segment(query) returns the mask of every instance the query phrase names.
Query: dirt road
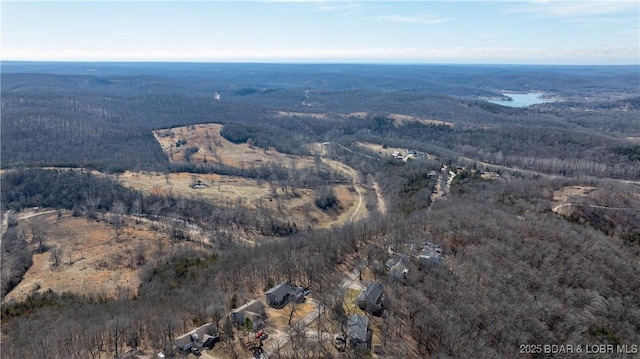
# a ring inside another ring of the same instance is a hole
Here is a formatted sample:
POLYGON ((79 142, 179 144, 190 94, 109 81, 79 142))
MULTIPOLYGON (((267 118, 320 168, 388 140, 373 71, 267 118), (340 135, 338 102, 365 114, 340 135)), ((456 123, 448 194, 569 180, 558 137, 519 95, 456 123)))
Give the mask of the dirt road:
POLYGON ((341 162, 324 158, 322 158, 322 161, 331 167, 346 174, 352 178, 352 183, 354 188, 357 193, 358 197, 357 204, 355 208, 349 217, 349 221, 352 222, 355 220, 358 215, 362 218, 367 215, 362 206, 364 201, 363 196, 363 191, 367 191, 361 188, 361 186, 358 182, 359 172, 347 165, 341 162))

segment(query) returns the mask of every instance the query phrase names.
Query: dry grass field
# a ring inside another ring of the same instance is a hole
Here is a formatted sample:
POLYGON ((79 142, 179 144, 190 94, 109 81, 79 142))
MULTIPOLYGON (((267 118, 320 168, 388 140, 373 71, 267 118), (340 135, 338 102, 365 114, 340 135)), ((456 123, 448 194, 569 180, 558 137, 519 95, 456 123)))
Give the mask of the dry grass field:
POLYGON ((214 174, 200 174, 178 173, 162 174, 131 172, 126 172, 118 177, 119 181, 125 186, 138 190, 144 193, 165 194, 170 192, 175 195, 197 198, 209 201, 218 205, 231 205, 239 202, 250 208, 264 207, 271 210, 283 219, 297 223, 298 228, 325 228, 348 220, 351 214, 357 205, 357 193, 352 192, 349 185, 337 185, 332 187, 340 203, 340 208, 332 211, 322 211, 315 204, 315 191, 310 189, 295 189, 295 196, 290 189, 287 194, 280 188, 273 188, 267 183, 259 183, 255 180, 233 176, 225 176, 214 174), (190 185, 198 180, 202 184, 201 188, 194 188, 190 185))
MULTIPOLYGON (((399 114, 387 113, 389 114, 381 114, 387 117, 394 120, 394 124, 397 126, 403 125, 407 122, 419 122, 424 124, 443 125, 453 127, 454 124, 444 121, 433 119, 427 119, 418 117, 399 114)), ((277 111, 276 116, 283 118, 299 117, 323 120, 331 117, 326 114, 293 112, 277 111)), ((353 113, 338 114, 332 115, 338 118, 365 118, 374 115, 374 113, 364 112, 351 112, 353 113)))
MULTIPOLYGON (((123 232, 117 237, 114 229, 106 222, 71 216, 70 212, 44 211, 22 211, 18 216, 19 225, 27 231, 32 224, 46 230, 46 246, 61 249, 61 254, 57 268, 49 251, 34 254, 32 267, 27 271, 21 283, 6 296, 5 301, 25 299, 32 292, 52 290, 58 293, 69 292, 81 295, 115 297, 119 295, 135 295, 140 284, 144 263, 157 261, 169 252, 170 242, 166 234, 158 230, 150 230, 147 221, 139 221, 136 225, 130 217, 123 232), (141 255, 145 261, 137 260, 141 255)), ((266 207, 286 220, 296 222, 299 228, 324 228, 363 218, 368 215, 362 194, 366 189, 357 183, 358 172, 342 163, 324 158, 324 163, 354 179, 352 185, 343 184, 332 187, 339 201, 339 207, 328 211, 322 211, 315 204, 315 191, 301 188, 284 191, 267 183, 241 177, 210 174, 126 172, 115 177, 120 183, 144 193, 169 194, 202 199, 218 204, 229 205, 240 202, 251 208, 266 207), (194 182, 201 185, 194 188, 194 182)), ((299 157, 286 155, 273 150, 265 150, 231 143, 220 136, 221 124, 204 124, 156 131, 155 136, 173 162, 184 161, 184 149, 197 145, 201 149, 191 157, 191 161, 210 161, 232 166, 250 166, 272 162, 288 167, 314 166, 313 157, 299 157), (174 146, 179 139, 187 143, 179 147, 174 146)), ((192 243, 182 243, 178 246, 196 246, 192 243)))
POLYGON ((165 234, 149 230, 145 224, 127 226, 117 239, 112 227, 105 222, 78 217, 73 217, 66 211, 59 217, 56 211, 46 211, 41 213, 30 211, 24 211, 18 217, 19 224, 28 232, 31 224, 45 230, 46 236, 45 243, 47 247, 56 247, 62 250, 58 266, 55 268, 50 249, 43 253, 36 253, 33 257, 33 264, 26 273, 22 281, 6 296, 5 301, 15 300, 20 301, 35 291, 43 292, 50 289, 57 293, 70 292, 76 294, 91 296, 105 296, 111 298, 121 295, 136 295, 141 281, 141 276, 145 263, 153 263, 177 248, 186 246, 195 247, 191 242, 175 244, 172 250, 170 242, 165 234), (144 261, 139 261, 139 255, 144 257, 144 261))
MULTIPOLYGON (((360 189, 351 191, 350 186, 342 185, 332 186, 340 204, 340 208, 327 212, 320 211, 315 205, 315 192, 310 189, 295 189, 295 195, 285 193, 279 188, 272 188, 270 184, 240 177, 205 174, 201 175, 181 173, 164 175, 158 174, 142 174, 128 172, 119 177, 124 185, 146 192, 162 194, 170 191, 175 194, 198 197, 219 202, 234 203, 239 200, 252 207, 262 206, 277 210, 284 219, 296 222, 298 227, 325 228, 351 220, 363 218, 367 216, 360 189), (198 181, 204 185, 200 188, 193 188, 192 184, 198 181)), ((235 144, 223 138, 220 134, 222 124, 199 124, 154 131, 154 135, 172 163, 185 162, 185 151, 189 148, 198 147, 198 151, 190 156, 189 161, 193 163, 218 163, 235 167, 243 167, 258 166, 272 163, 289 168, 302 168, 315 166, 313 156, 296 156, 284 154, 272 149, 266 150, 244 144, 235 144), (179 142, 183 143, 177 148, 179 142)), ((352 177, 357 175, 356 171, 345 165, 335 161, 323 160, 331 167, 352 177)))
POLYGON ((405 148, 398 148, 390 147, 384 148, 383 145, 364 142, 357 142, 357 145, 365 148, 369 150, 374 151, 384 156, 386 156, 390 157, 394 152, 398 152, 403 155, 405 155, 407 149, 405 148))
POLYGON ((300 168, 313 166, 313 157, 296 156, 284 154, 272 149, 266 150, 256 147, 252 147, 246 144, 235 144, 223 138, 220 134, 223 124, 199 124, 198 125, 178 127, 153 131, 154 135, 171 162, 184 162, 187 149, 198 146, 198 152, 190 156, 189 161, 193 163, 218 163, 234 167, 247 167, 264 165, 270 163, 274 163, 291 168, 300 168), (187 141, 178 147, 177 143, 187 141))
MULTIPOLYGON (((365 142, 357 142, 357 145, 368 149, 369 150, 374 151, 384 156, 391 156, 394 152, 398 152, 405 157, 407 154, 407 148, 401 148, 389 147, 385 148, 380 144, 376 144, 365 142)), ((432 160, 437 160, 436 156, 427 153, 426 155, 427 159, 432 160)))
POLYGON ((322 113, 306 113, 296 112, 280 111, 276 111, 275 114, 277 117, 284 118, 299 117, 315 119, 321 120, 325 120, 329 118, 330 117, 326 114, 322 113))
POLYGON ((138 190, 144 193, 167 194, 170 190, 173 194, 188 197, 195 197, 218 202, 234 202, 240 199, 249 203, 254 203, 259 200, 269 197, 272 193, 268 183, 259 183, 254 180, 241 177, 212 174, 172 173, 167 174, 157 173, 144 173, 127 171, 118 177, 119 181, 125 186, 138 190), (191 186, 198 181, 202 184, 198 189, 191 186))
POLYGON ((567 215, 571 214, 571 202, 573 198, 578 197, 585 197, 587 196, 596 190, 596 187, 588 186, 567 186, 553 193, 552 208, 553 212, 563 215, 567 215))
POLYGON ((426 119, 417 117, 398 114, 389 114, 388 117, 393 119, 396 125, 402 125, 408 122, 419 122, 423 124, 434 125, 442 125, 452 127, 455 125, 451 123, 439 120, 431 119, 426 119))

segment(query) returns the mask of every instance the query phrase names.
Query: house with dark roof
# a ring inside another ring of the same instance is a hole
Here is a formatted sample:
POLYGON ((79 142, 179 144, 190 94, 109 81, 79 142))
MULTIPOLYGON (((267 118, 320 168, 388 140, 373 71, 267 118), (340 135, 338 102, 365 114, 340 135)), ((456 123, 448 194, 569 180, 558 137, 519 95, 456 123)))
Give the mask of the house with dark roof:
POLYGON ((347 344, 353 349, 361 351, 367 351, 370 349, 372 334, 369 328, 369 317, 354 314, 349 316, 347 322, 347 344))
POLYGON ((216 335, 216 331, 215 327, 212 323, 208 323, 187 333, 175 339, 174 345, 176 350, 183 354, 200 353, 203 348, 203 343, 210 338, 216 335))
POLYGON ((374 283, 369 283, 364 291, 357 297, 356 302, 359 308, 367 312, 377 315, 381 314, 384 309, 384 297, 383 284, 376 282, 374 283))
POLYGON ((289 301, 294 300, 298 300, 302 296, 303 288, 295 286, 290 283, 279 283, 270 289, 265 293, 266 301, 268 305, 274 308, 281 308, 285 306, 289 301))
POLYGON ((231 323, 238 325, 244 325, 247 318, 252 321, 254 331, 258 330, 264 326, 265 310, 264 304, 258 300, 253 300, 236 309, 232 310, 229 316, 231 323))

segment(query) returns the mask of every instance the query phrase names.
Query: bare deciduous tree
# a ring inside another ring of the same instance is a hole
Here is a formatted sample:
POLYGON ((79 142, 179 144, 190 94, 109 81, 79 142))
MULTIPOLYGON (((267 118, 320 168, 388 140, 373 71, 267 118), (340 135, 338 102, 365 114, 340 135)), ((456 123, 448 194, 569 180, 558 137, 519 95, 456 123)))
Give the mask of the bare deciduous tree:
POLYGON ((45 241, 47 236, 46 230, 41 226, 33 223, 29 223, 29 229, 31 233, 31 239, 32 243, 36 245, 38 252, 43 253, 46 249, 45 241))
POLYGON ((61 263, 63 254, 64 252, 62 248, 56 245, 53 245, 49 250, 50 254, 50 258, 53 262, 53 266, 57 268, 61 263))

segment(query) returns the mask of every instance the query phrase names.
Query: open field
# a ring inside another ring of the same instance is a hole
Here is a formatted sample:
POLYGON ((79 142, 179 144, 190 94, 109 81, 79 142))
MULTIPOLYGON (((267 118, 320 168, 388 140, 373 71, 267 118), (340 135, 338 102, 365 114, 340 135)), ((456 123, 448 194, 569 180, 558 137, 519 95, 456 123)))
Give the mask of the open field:
MULTIPOLYGON (((640 194, 631 186, 628 193, 613 195, 608 188, 588 186, 579 186, 567 186, 554 192, 552 202, 552 211, 562 215, 571 215, 574 209, 578 206, 588 207, 594 209, 598 209, 612 211, 628 212, 630 213, 640 211, 640 208, 637 204, 640 199, 640 194)), ((634 219, 627 219, 634 223, 638 222, 634 219)), ((617 225, 623 224, 617 222, 621 219, 616 219, 617 225)))
MULTIPOLYGON (((116 297, 123 294, 128 296, 137 294, 145 264, 153 263, 167 254, 171 243, 165 234, 149 230, 143 225, 126 227, 117 239, 112 227, 105 222, 87 219, 82 217, 73 217, 66 211, 59 217, 56 211, 47 211, 40 213, 26 210, 17 217, 19 224, 28 232, 31 225, 41 228, 46 232, 45 245, 51 249, 42 253, 33 254, 33 264, 26 273, 23 279, 5 298, 5 302, 13 300, 22 301, 30 294, 37 291, 42 292, 49 290, 59 293, 68 292, 81 295, 94 296, 116 297), (62 250, 58 267, 54 266, 51 254, 53 246, 62 250)), ((190 243, 181 243, 176 246, 195 246, 190 243)))
MULTIPOLYGON (((308 189, 296 189, 294 197, 269 184, 245 178, 210 174, 204 175, 187 174, 151 175, 140 176, 129 172, 120 177, 125 185, 144 191, 163 193, 170 190, 181 195, 194 196, 217 201, 236 201, 240 199, 255 207, 259 205, 278 210, 286 216, 305 227, 324 228, 350 220, 362 219, 368 215, 362 193, 365 189, 357 184, 358 176, 357 171, 337 161, 323 159, 324 163, 352 178, 354 191, 350 191, 349 186, 341 185, 333 186, 333 190, 340 202, 340 208, 329 213, 318 210, 314 203, 315 191, 308 189), (191 185, 199 180, 204 186, 194 189, 191 185)), ((220 134, 223 124, 199 124, 154 131, 154 136, 161 145, 171 162, 184 162, 187 149, 197 147, 198 151, 189 156, 188 161, 195 163, 217 163, 237 167, 259 166, 271 163, 295 169, 315 166, 313 156, 296 156, 284 154, 272 149, 265 150, 244 144, 235 144, 223 138, 220 134), (182 143, 178 148, 177 143, 182 143)), ((314 149, 321 145, 313 144, 314 149)))
POLYGON ((557 191, 553 194, 552 205, 552 211, 562 215, 569 215, 571 212, 571 205, 572 199, 575 199, 577 197, 586 197, 591 193, 596 190, 596 187, 588 186, 567 186, 557 191))
POLYGON ((332 187, 341 207, 332 211, 322 211, 315 204, 315 191, 311 189, 289 189, 286 194, 280 187, 273 187, 267 183, 240 177, 211 174, 170 173, 169 174, 126 172, 118 177, 119 181, 125 186, 144 192, 164 195, 170 192, 175 195, 198 198, 213 202, 218 205, 224 204, 233 205, 239 202, 251 208, 265 207, 281 215, 284 219, 296 222, 299 228, 326 228, 345 221, 349 219, 358 204, 357 193, 352 192, 349 185, 336 185, 332 187), (201 184, 198 189, 192 186, 197 180, 201 184))
POLYGON ((387 147, 383 147, 383 145, 379 144, 375 144, 364 142, 357 142, 357 145, 365 148, 369 150, 374 151, 384 156, 388 156, 390 157, 394 152, 398 152, 402 154, 403 155, 405 155, 407 149, 403 148, 387 147))
MULTIPOLYGON (((314 205, 315 193, 312 189, 294 189, 295 194, 285 193, 281 189, 264 182, 238 177, 211 174, 199 175, 185 173, 162 175, 144 175, 128 172, 119 177, 123 184, 142 191, 162 194, 171 191, 176 194, 199 197, 215 201, 235 202, 239 200, 253 207, 262 206, 277 210, 288 220, 292 220, 306 228, 324 228, 366 216, 360 188, 350 191, 349 186, 341 185, 332 186, 340 204, 339 209, 328 212, 321 211, 314 205), (198 181, 203 185, 194 189, 192 185, 198 181)), ((272 149, 265 150, 244 144, 235 144, 220 136, 221 124, 200 124, 153 131, 154 135, 169 158, 171 162, 184 162, 187 149, 197 147, 199 152, 193 153, 188 159, 191 163, 218 163, 235 167, 261 166, 271 163, 295 169, 315 166, 313 156, 295 156, 284 154, 272 149), (183 143, 177 148, 178 142, 183 143)), ((325 160, 332 168, 354 178, 354 186, 357 172, 346 165, 325 160)))
MULTIPOLYGON (((171 194, 189 198, 202 199, 213 202, 218 205, 234 205, 238 203, 251 208, 263 207, 276 211, 286 218, 306 227, 317 228, 327 228, 333 225, 341 224, 351 219, 365 218, 368 214, 365 207, 364 198, 360 202, 358 192, 353 185, 339 184, 331 186, 339 201, 339 207, 331 211, 321 211, 315 204, 315 190, 306 188, 288 188, 286 193, 281 187, 273 186, 268 183, 238 176, 229 176, 214 174, 170 173, 140 172, 127 171, 116 176, 106 174, 95 170, 60 168, 51 167, 47 169, 70 171, 85 171, 97 176, 114 178, 123 185, 147 194, 166 195, 171 194), (200 183, 200 186, 194 187, 193 183, 200 183)), ((351 177, 357 175, 357 171, 337 161, 324 160, 329 166, 351 177)), ((364 187, 359 185, 357 190, 364 191, 364 187)), ((7 223, 3 222, 4 229, 7 223)))
POLYGON ((275 113, 277 117, 285 118, 298 117, 302 117, 321 120, 324 120, 329 118, 326 114, 322 113, 308 113, 294 112, 280 111, 276 111, 275 113))
MULTIPOLYGON (((293 303, 289 303, 283 309, 276 309, 268 307, 266 308, 267 318, 270 329, 276 329, 281 331, 285 331, 289 330, 288 320, 292 309, 293 303)), ((295 304, 294 314, 291 323, 294 324, 317 309, 316 304, 312 301, 308 300, 304 302, 295 304)))
MULTIPOLYGON (((322 120, 331 118, 329 116, 334 116, 338 118, 365 118, 376 114, 372 113, 366 112, 355 112, 340 114, 329 115, 321 113, 307 113, 295 112, 277 111, 276 114, 279 117, 284 118, 299 117, 322 120)), ((391 113, 387 114, 381 114, 387 117, 394 120, 395 125, 398 126, 405 124, 407 122, 419 122, 424 124, 439 125, 443 125, 453 127, 454 125, 449 122, 433 119, 428 119, 412 116, 391 113)))
POLYGON ((398 114, 389 114, 388 117, 393 119, 396 125, 402 125, 407 122, 419 122, 423 124, 436 125, 442 125, 451 127, 455 126, 452 123, 444 121, 433 119, 426 119, 417 117, 398 114))
MULTIPOLYGON (((369 150, 374 151, 384 156, 392 156, 393 152, 398 152, 403 156, 407 155, 407 148, 385 147, 380 144, 376 144, 365 142, 357 142, 357 145, 368 149, 369 150)), ((432 160, 437 160, 437 157, 430 154, 426 154, 427 159, 432 160)))
POLYGON ((223 124, 199 124, 198 125, 178 127, 153 131, 154 135, 171 162, 185 162, 185 151, 196 146, 199 150, 188 158, 188 162, 197 163, 218 163, 235 167, 244 167, 259 166, 272 163, 291 168, 301 168, 313 166, 313 157, 296 156, 284 154, 272 149, 266 150, 244 144, 235 144, 223 138, 220 134, 223 124))
POLYGON ((246 203, 254 204, 261 199, 272 197, 272 191, 267 183, 259 183, 254 180, 241 177, 210 174, 172 173, 167 174, 155 173, 144 173, 128 171, 118 177, 119 181, 125 186, 133 188, 144 193, 167 194, 169 191, 174 194, 186 197, 195 197, 218 202, 234 202, 240 199, 246 203), (192 186, 197 181, 201 184, 197 189, 192 186))

